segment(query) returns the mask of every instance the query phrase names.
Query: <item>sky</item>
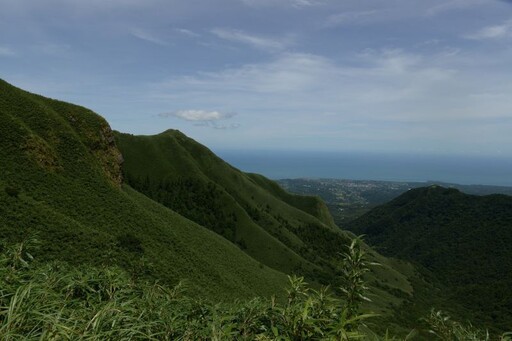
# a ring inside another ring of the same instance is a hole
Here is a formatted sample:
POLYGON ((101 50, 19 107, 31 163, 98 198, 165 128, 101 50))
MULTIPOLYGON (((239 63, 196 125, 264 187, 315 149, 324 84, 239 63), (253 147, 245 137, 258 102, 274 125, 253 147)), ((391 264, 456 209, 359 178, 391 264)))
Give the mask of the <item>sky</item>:
POLYGON ((178 129, 212 149, 322 151, 343 151, 393 153, 512 156, 512 1, 484 0, 101 0, 0 0, 0 78, 26 90, 88 107, 106 118, 114 129, 135 134, 156 134, 168 129, 178 129))

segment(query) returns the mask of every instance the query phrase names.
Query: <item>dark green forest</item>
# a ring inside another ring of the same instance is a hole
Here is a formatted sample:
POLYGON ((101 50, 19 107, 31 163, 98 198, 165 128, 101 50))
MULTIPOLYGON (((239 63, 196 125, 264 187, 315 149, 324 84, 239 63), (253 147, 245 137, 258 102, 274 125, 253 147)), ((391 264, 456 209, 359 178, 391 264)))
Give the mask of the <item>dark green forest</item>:
POLYGON ((512 197, 504 195, 477 196, 464 194, 455 189, 449 189, 438 186, 413 189, 387 204, 378 207, 346 226, 354 232, 366 235, 366 240, 381 253, 410 261, 426 269, 433 274, 449 288, 454 300, 465 305, 474 317, 490 327, 509 328, 512 320, 512 236, 512 197))

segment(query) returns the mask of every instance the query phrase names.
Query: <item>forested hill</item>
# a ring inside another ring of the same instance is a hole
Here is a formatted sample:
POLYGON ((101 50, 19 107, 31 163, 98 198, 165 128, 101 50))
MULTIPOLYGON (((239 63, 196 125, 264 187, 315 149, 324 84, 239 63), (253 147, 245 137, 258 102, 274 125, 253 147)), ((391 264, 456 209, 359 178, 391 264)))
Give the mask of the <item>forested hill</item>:
POLYGON ((455 189, 449 189, 437 186, 411 190, 390 202, 376 208, 348 225, 348 228, 357 233, 366 235, 366 240, 379 251, 385 254, 418 263, 430 270, 442 281, 452 289, 456 300, 464 304, 489 326, 497 326, 509 330, 512 319, 512 243, 512 197, 504 195, 474 196, 464 194, 455 189))

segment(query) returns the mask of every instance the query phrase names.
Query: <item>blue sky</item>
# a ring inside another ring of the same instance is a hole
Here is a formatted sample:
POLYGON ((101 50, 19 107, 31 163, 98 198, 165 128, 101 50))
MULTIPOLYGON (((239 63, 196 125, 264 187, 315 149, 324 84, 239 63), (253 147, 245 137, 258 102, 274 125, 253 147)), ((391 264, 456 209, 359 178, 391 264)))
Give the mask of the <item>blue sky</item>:
POLYGON ((86 106, 107 118, 114 129, 135 134, 154 134, 170 128, 178 129, 214 149, 253 149, 397 152, 435 154, 512 155, 512 2, 487 0, 115 0, 0 0, 0 77, 24 89, 86 106))

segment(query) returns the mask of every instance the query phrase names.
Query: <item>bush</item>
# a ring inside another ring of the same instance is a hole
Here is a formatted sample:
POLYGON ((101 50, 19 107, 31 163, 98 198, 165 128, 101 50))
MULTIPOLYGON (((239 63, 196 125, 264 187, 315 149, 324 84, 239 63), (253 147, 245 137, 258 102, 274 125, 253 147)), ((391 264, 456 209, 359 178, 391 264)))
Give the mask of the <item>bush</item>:
POLYGON ((118 242, 118 245, 122 248, 130 252, 137 253, 143 253, 144 251, 141 240, 135 236, 130 233, 129 233, 121 235, 117 238, 118 242))
POLYGON ((19 195, 20 191, 18 188, 12 186, 8 186, 4 188, 6 189, 5 190, 6 194, 10 196, 11 197, 16 197, 16 199, 19 195))
MULTIPOLYGON (((33 262, 28 252, 34 243, 28 240, 20 244, 12 246, 7 245, 0 254, 0 340, 36 339, 41 340, 57 339, 110 340, 334 340, 346 341, 353 340, 398 340, 387 335, 383 337, 376 335, 363 322, 371 315, 364 315, 357 311, 360 300, 354 297, 365 292, 355 287, 345 299, 354 301, 347 302, 334 295, 326 288, 315 290, 308 286, 302 277, 291 276, 285 303, 273 298, 257 298, 252 300, 217 304, 191 298, 186 295, 182 284, 170 288, 159 284, 133 280, 124 270, 114 267, 71 266, 64 263, 54 262, 44 264, 33 262)), ((446 341, 490 340, 488 333, 450 320, 445 314, 433 311, 426 319, 431 336, 446 341)), ((359 270, 367 268, 357 240, 346 252, 345 266, 356 263, 359 270)), ((138 241, 127 234, 119 238, 124 241, 123 245, 137 248, 138 241)), ((511 341, 509 335, 504 334, 498 340, 511 341)), ((412 331, 405 340, 413 339, 417 331, 412 331)), ((348 274, 355 270, 345 269, 348 274)))

